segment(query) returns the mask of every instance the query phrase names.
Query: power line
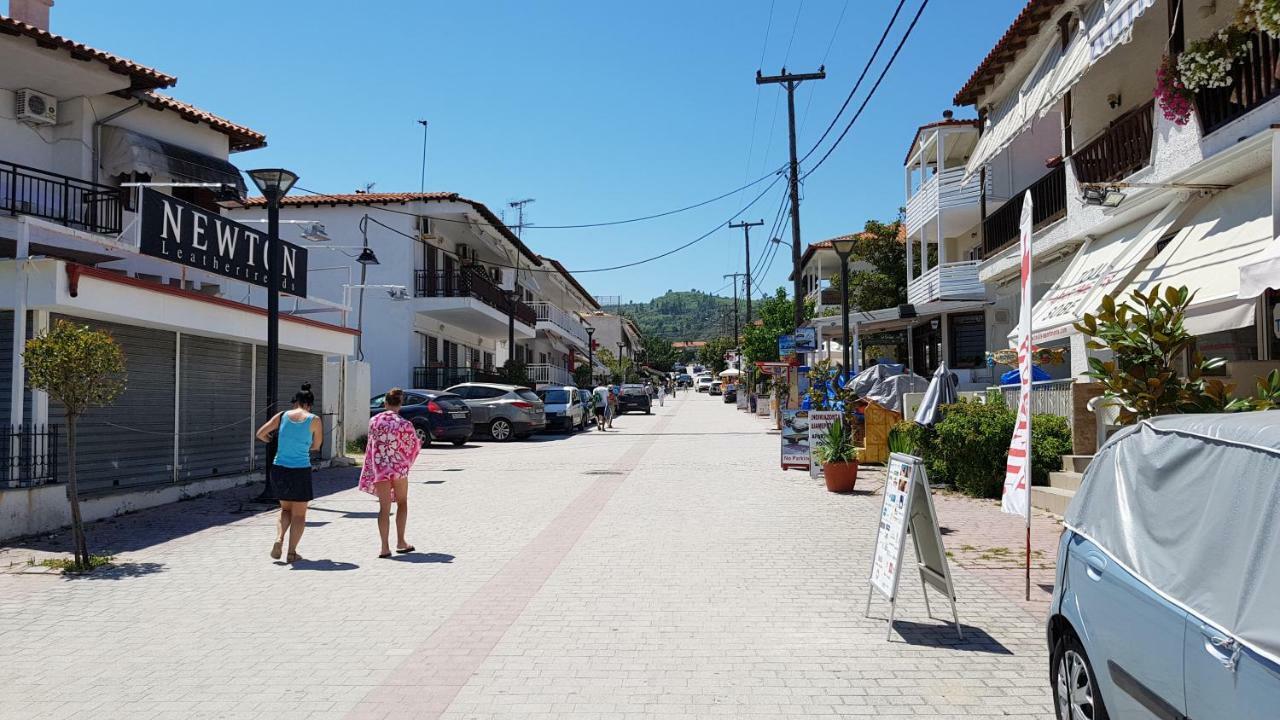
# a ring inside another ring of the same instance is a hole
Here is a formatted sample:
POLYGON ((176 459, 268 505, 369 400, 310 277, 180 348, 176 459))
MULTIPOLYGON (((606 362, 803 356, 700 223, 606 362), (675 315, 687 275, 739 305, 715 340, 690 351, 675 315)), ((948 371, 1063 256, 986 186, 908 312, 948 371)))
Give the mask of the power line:
MULTIPOLYGON (((832 34, 821 61, 820 65, 824 65, 829 56, 830 52, 833 47, 849 5, 849 0, 844 1, 841 12, 833 29, 832 34)), ((805 110, 801 119, 800 128, 802 133, 809 117, 809 112, 811 108, 816 88, 811 85, 808 95, 805 110)))

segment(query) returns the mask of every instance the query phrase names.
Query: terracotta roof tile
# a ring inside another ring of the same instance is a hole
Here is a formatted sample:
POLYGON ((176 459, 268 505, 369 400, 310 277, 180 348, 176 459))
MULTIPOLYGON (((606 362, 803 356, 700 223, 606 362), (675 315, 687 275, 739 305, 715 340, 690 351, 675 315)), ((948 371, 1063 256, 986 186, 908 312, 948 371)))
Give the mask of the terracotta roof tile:
POLYGON ((206 123, 216 130, 228 136, 230 141, 229 150, 236 152, 266 147, 266 135, 237 124, 194 106, 171 97, 151 91, 145 94, 145 103, 154 108, 171 110, 192 121, 206 123))
POLYGON ((1008 63, 1012 61, 1025 45, 1025 39, 1038 33, 1041 25, 1064 0, 1029 0, 1023 9, 965 84, 953 98, 953 103, 958 106, 976 104, 981 92, 988 86, 994 83, 1008 63))
POLYGON ((51 49, 59 48, 68 50, 73 58, 87 60, 94 60, 104 63, 113 71, 131 78, 130 89, 150 89, 173 86, 177 82, 177 78, 119 56, 99 50, 6 16, 0 16, 0 34, 33 38, 39 46, 51 49))
POLYGON ((980 127, 980 121, 974 117, 969 119, 948 119, 920 126, 917 130, 910 145, 904 162, 904 166, 911 160, 912 152, 920 138, 920 134, 927 130, 941 127, 964 126, 980 127))

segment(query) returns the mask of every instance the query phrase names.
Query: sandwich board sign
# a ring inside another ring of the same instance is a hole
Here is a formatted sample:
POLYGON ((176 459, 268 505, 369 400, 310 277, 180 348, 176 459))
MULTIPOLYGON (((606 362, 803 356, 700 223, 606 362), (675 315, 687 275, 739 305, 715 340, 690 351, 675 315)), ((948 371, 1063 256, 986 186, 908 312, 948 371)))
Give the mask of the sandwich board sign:
MULTIPOLYGON (((810 452, 817 445, 821 438, 827 434, 829 428, 842 418, 842 413, 837 411, 810 410, 809 415, 809 442, 810 452)), ((823 470, 821 464, 811 461, 810 470, 811 477, 815 479, 823 476, 823 470)))
POLYGON ((865 616, 869 614, 874 593, 878 591, 890 602, 887 639, 891 639, 898 591, 902 575, 907 535, 911 537, 915 555, 915 568, 919 575, 928 616, 933 618, 928 597, 928 588, 932 587, 949 599, 958 635, 963 639, 955 603, 955 594, 923 461, 918 457, 892 452, 888 464, 882 507, 874 549, 865 616))
POLYGON ((783 422, 781 436, 781 466, 783 470, 792 469, 809 470, 810 464, 809 425, 809 411, 801 409, 793 409, 785 408, 781 410, 783 422))

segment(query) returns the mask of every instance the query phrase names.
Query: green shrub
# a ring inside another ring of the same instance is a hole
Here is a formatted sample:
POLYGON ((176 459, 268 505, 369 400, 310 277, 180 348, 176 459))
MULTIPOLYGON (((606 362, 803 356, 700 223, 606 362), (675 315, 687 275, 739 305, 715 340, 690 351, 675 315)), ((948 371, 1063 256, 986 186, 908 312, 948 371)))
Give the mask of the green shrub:
POLYGON ((938 476, 953 484, 961 491, 976 497, 999 498, 1001 493, 1008 449, 1015 423, 1015 413, 1000 403, 981 403, 962 400, 947 407, 943 418, 935 427, 935 437, 929 449, 932 455, 928 464, 931 477, 938 476))
POLYGON ((1072 452, 1071 429, 1066 419, 1055 415, 1045 414, 1035 414, 1032 419, 1032 481, 1034 485, 1048 485, 1049 473, 1061 470, 1062 462, 1061 456, 1072 452))
POLYGON ((349 440, 347 443, 346 451, 349 453, 358 454, 362 454, 366 452, 367 449, 368 435, 361 435, 356 438, 349 440))

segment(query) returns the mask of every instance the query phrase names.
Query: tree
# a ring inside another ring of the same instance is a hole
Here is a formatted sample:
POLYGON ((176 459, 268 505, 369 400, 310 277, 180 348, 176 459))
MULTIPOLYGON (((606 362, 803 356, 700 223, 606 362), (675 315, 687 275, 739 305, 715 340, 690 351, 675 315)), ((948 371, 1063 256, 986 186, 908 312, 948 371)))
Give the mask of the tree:
POLYGON ((92 407, 110 405, 125 389, 125 369, 123 353, 109 334, 64 320, 58 320, 53 328, 27 341, 23 355, 29 388, 47 393, 49 397, 63 406, 66 420, 69 465, 67 493, 70 504, 76 570, 87 570, 91 567, 80 509, 77 481, 77 423, 85 411, 92 407))
POLYGON ((698 359, 700 363, 709 368, 715 375, 724 370, 727 366, 724 355, 736 347, 731 339, 726 337, 720 337, 708 341, 698 350, 698 359))
MULTIPOLYGON (((744 329, 742 346, 744 355, 752 362, 778 360, 778 337, 794 331, 794 307, 784 288, 778 288, 774 296, 765 299, 753 307, 761 324, 752 324, 744 329)), ((805 319, 813 318, 814 304, 809 300, 805 305, 804 315, 805 319)))
POLYGON ((588 366, 583 364, 577 366, 573 373, 575 385, 582 388, 589 388, 594 387, 592 375, 592 369, 588 366))
POLYGON ((613 382, 618 383, 622 382, 631 369, 633 364, 629 359, 616 357, 610 350, 602 348, 596 351, 596 356, 600 361, 611 373, 613 382))
POLYGON ((673 346, 671 341, 646 332, 641 343, 644 359, 649 366, 664 371, 670 370, 679 358, 679 353, 673 346))
MULTIPOLYGON (((872 270, 857 270, 849 272, 849 301, 851 309, 865 311, 896 306, 907 303, 906 256, 906 245, 900 238, 901 218, 889 223, 872 220, 867 221, 862 232, 857 235, 854 250, 850 257, 850 264, 860 261, 872 266, 872 270)), ((832 286, 839 289, 843 280, 838 273, 831 277, 832 286)))
POLYGON ((499 372, 503 379, 509 384, 526 386, 530 384, 526 364, 514 359, 509 359, 502 367, 499 372))

